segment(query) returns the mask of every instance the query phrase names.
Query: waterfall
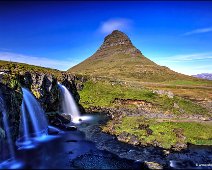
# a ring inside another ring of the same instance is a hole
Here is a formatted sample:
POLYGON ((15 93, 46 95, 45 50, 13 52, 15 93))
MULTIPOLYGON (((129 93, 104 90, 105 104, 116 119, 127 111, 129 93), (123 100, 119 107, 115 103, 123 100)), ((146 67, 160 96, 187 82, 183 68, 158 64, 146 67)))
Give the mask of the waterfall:
POLYGON ((8 122, 7 114, 5 110, 5 108, 2 112, 3 116, 3 120, 4 128, 6 133, 9 150, 10 156, 13 160, 15 157, 15 155, 14 148, 10 132, 10 128, 8 122))
POLYGON ((23 133, 24 135, 23 136, 25 137, 25 141, 29 141, 29 132, 27 120, 27 116, 26 113, 24 100, 23 99, 21 107, 22 119, 23 129, 23 133))
POLYGON ((60 87, 61 94, 62 110, 63 113, 68 114, 72 117, 72 120, 75 120, 80 118, 80 113, 77 105, 72 95, 65 86, 60 84, 61 83, 58 83, 59 89, 60 87))
POLYGON ((1 96, 0 99, 0 110, 1 108, 0 112, 2 112, 2 114, 3 124, 6 136, 7 143, 9 151, 9 159, 5 160, 4 161, 0 163, 0 169, 15 169, 20 168, 22 167, 22 163, 16 160, 15 150, 13 141, 11 136, 9 123, 8 120, 8 116, 5 108, 5 104, 4 101, 1 96))
POLYGON ((31 132, 37 137, 41 136, 47 129, 48 127, 48 123, 44 112, 39 103, 36 99, 31 93, 30 91, 25 88, 22 88, 23 94, 23 99, 21 107, 22 117, 22 123, 23 135, 26 141, 29 139, 30 133, 31 132), (29 122, 27 119, 27 112, 29 116, 32 124, 33 130, 30 131, 29 126, 29 122))

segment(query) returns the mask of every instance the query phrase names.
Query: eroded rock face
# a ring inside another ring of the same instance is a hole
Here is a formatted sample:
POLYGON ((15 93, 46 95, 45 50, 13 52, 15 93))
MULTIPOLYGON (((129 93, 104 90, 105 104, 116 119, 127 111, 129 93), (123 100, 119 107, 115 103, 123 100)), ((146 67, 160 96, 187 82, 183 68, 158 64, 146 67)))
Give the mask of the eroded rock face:
POLYGON ((19 75, 18 79, 19 79, 21 86, 24 87, 28 88, 40 102, 43 107, 45 111, 54 111, 58 110, 59 97, 58 92, 57 80, 53 75, 49 74, 39 73, 34 73, 26 72, 21 75, 19 75))
MULTIPOLYGON (((77 90, 81 90, 83 87, 83 82, 86 81, 83 77, 78 77, 74 75, 70 74, 63 73, 61 76, 56 78, 54 75, 50 74, 39 73, 35 72, 35 73, 26 72, 19 75, 18 78, 22 87, 25 87, 29 89, 39 101, 41 104, 45 112, 56 112, 59 110, 60 106, 60 92, 58 86, 58 82, 59 82, 65 86, 72 94, 77 104, 79 103, 80 97, 77 91, 77 90)), ((79 105, 81 113, 85 111, 84 110, 81 105, 79 105)))
POLYGON ((140 55, 141 53, 142 52, 135 47, 134 46, 128 36, 122 32, 117 30, 114 30, 111 34, 105 37, 104 42, 94 55, 98 58, 104 56, 106 54, 112 53, 115 54, 120 53, 129 54, 133 56, 140 55))

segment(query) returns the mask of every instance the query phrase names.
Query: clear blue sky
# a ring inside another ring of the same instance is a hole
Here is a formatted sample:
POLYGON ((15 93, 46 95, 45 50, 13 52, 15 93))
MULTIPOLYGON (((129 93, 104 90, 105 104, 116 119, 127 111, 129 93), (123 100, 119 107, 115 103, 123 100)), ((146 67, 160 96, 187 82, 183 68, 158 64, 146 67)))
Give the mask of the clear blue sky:
POLYGON ((136 47, 141 50, 144 55, 158 64, 167 66, 172 69, 179 72, 190 75, 205 72, 212 73, 212 2, 191 1, 171 2, 158 2, 154 1, 144 2, 133 2, 127 1, 111 2, 100 2, 96 1, 92 2, 70 2, 66 1, 60 2, 47 2, 0 2, 0 59, 23 62, 37 65, 53 67, 58 69, 65 70, 82 61, 92 55, 102 43, 105 36, 110 33, 114 29, 118 29, 124 32, 129 36, 136 47))

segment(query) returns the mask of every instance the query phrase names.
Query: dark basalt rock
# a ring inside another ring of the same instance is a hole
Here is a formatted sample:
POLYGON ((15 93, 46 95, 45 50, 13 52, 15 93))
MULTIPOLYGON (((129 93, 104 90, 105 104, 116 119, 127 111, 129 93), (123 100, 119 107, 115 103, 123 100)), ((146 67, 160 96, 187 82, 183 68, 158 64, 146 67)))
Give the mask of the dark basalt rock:
POLYGON ((77 127, 75 126, 67 126, 65 127, 67 131, 76 131, 77 129, 77 127))

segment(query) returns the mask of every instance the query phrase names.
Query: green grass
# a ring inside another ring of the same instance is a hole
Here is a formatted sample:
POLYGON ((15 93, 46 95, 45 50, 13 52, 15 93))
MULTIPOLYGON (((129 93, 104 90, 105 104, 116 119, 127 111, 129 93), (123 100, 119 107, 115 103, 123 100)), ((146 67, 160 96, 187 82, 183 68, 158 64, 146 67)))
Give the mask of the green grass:
MULTIPOLYGON (((212 125, 204 124, 193 122, 156 122, 158 121, 151 119, 152 120, 139 116, 141 117, 125 117, 121 119, 120 123, 114 125, 115 127, 115 131, 113 132, 115 135, 119 135, 123 132, 126 132, 133 135, 137 136, 140 142, 144 144, 152 144, 155 140, 160 143, 160 145, 164 148, 168 149, 175 145, 176 145, 177 142, 185 143, 189 143, 199 145, 212 145, 212 125), (140 124, 141 125, 147 125, 150 127, 147 127, 153 131, 151 135, 146 133, 148 132, 144 129, 139 129, 140 124), (183 139, 176 135, 176 130, 180 130, 182 135, 186 137, 183 139)), ((111 126, 110 121, 103 129, 103 131, 107 132, 107 127, 111 126)))
POLYGON ((21 72, 27 72, 25 71, 32 72, 38 72, 46 74, 52 74, 56 76, 56 77, 60 75, 61 75, 61 71, 60 71, 56 69, 49 68, 43 67, 32 65, 27 64, 23 63, 12 62, 0 60, 0 69, 5 69, 11 71, 12 74, 19 74, 21 72))
MULTIPOLYGON (((117 104, 113 102, 115 98, 125 99, 129 99, 144 100, 153 104, 153 107, 159 111, 163 112, 168 111, 169 113, 180 114, 198 114, 203 115, 208 114, 208 110, 199 105, 194 103, 189 100, 184 99, 180 97, 174 96, 174 98, 169 98, 166 96, 161 96, 157 94, 156 94, 149 90, 144 88, 128 87, 127 87, 123 85, 116 84, 112 85, 111 83, 104 81, 106 82, 97 81, 99 82, 94 82, 90 80, 85 83, 84 82, 84 87, 82 91, 79 92, 81 99, 80 98, 80 103, 86 108, 93 106, 108 107, 115 107, 117 104), (178 104, 179 108, 173 108, 174 104, 178 104)), ((121 106, 124 107, 129 107, 127 106, 121 106)))
POLYGON ((157 95, 152 92, 146 89, 141 89, 137 90, 133 88, 130 88, 119 85, 112 85, 111 83, 107 82, 100 82, 86 81, 88 82, 84 83, 84 87, 82 91, 79 92, 81 97, 80 102, 84 107, 97 106, 104 106, 102 107, 114 106, 113 102, 115 98, 130 99, 138 99, 143 100, 150 101, 157 95))
POLYGON ((168 81, 162 82, 166 84, 166 83, 170 85, 188 85, 199 86, 203 85, 201 86, 205 86, 209 85, 207 86, 212 86, 212 81, 199 79, 197 80, 196 78, 194 82, 194 80, 178 80, 168 81))

